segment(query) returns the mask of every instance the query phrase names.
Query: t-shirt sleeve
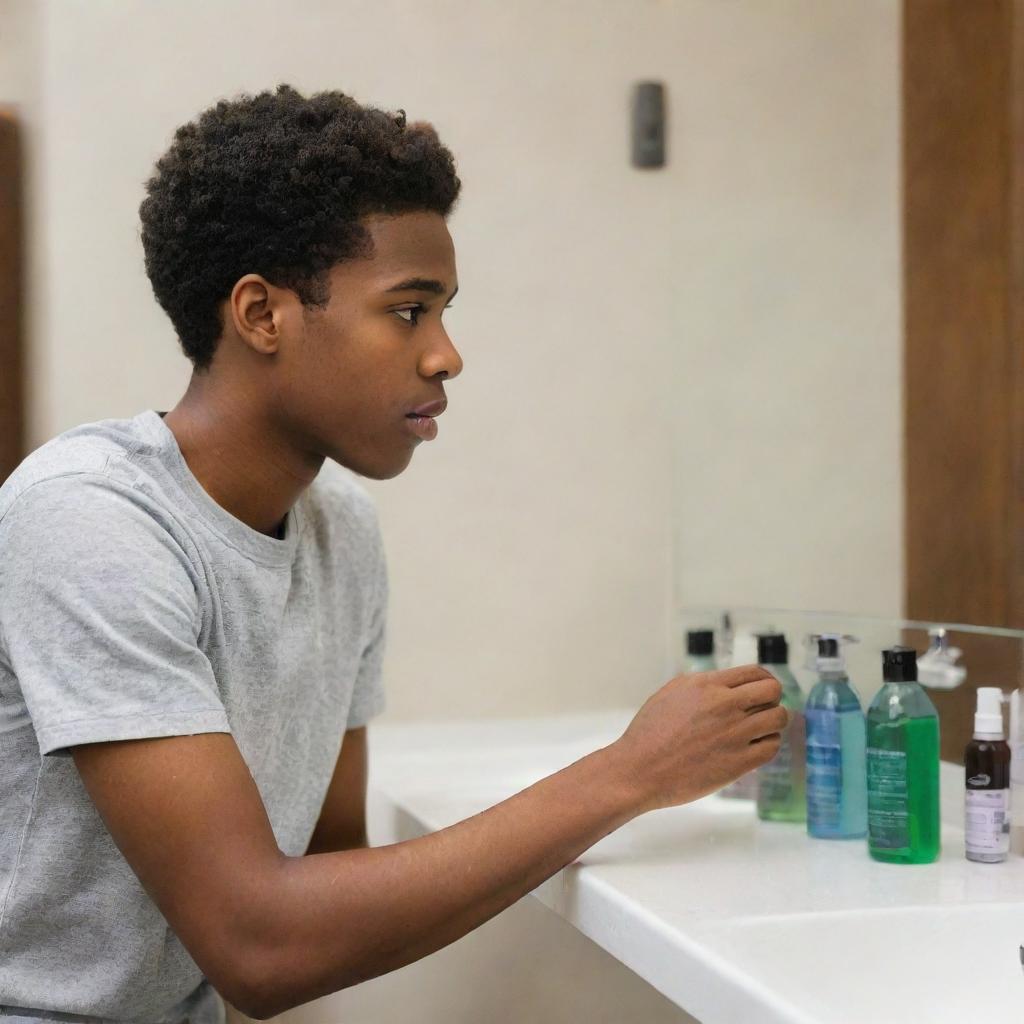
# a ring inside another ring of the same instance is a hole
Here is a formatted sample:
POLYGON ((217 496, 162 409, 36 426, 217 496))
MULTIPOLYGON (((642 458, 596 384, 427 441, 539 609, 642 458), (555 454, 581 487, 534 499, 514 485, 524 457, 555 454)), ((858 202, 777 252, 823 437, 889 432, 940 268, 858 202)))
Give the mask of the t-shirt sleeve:
POLYGON ((368 639, 363 650, 348 715, 347 728, 352 729, 364 726, 384 710, 386 703, 383 681, 383 666, 387 629, 388 581, 383 545, 374 513, 373 526, 374 545, 373 560, 373 596, 368 639))
POLYGON ((102 476, 81 474, 51 479, 33 485, 16 498, 0 523, 0 655, 9 662, 33 724, 42 754, 68 754, 68 747, 85 743, 213 732, 231 732, 210 662, 199 648, 201 621, 197 571, 169 529, 130 486, 116 485, 102 476))

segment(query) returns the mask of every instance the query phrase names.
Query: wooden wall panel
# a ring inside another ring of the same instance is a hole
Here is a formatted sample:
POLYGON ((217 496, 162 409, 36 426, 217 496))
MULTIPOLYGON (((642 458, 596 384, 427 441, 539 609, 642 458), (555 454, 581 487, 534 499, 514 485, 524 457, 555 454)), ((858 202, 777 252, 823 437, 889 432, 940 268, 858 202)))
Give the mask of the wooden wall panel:
POLYGON ((1011 423, 1015 396, 1009 316, 1011 235, 1009 188, 1011 169, 1009 33, 1011 2, 992 0, 964 4, 961 0, 908 0, 905 6, 904 47, 905 414, 906 418, 907 613, 912 617, 1004 625, 1024 622, 1012 599, 1012 520, 1008 514, 1013 460, 1011 423))
POLYGON ((19 128, 13 113, 0 108, 0 483, 4 480, 23 457, 25 440, 24 421, 23 327, 24 259, 22 164, 19 128))
MULTIPOLYGON (((1019 0, 903 0, 903 116, 905 384, 905 489, 906 613, 910 618, 1024 628, 1024 452, 1022 311, 1024 307, 1024 228, 1021 73, 1024 3, 1019 0)), ((935 697, 943 720, 943 757, 958 761, 970 733, 976 685, 1018 686, 1020 658, 1012 646, 964 642, 969 685, 935 697), (1001 650, 1006 664, 992 664, 993 652, 1001 650)))

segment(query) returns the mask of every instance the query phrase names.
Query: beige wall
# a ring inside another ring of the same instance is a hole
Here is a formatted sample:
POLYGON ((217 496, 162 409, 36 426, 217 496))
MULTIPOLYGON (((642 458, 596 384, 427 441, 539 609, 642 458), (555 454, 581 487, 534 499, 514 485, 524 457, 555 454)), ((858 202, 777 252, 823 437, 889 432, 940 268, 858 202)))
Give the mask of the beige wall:
POLYGON ((898 4, 802 0, 470 3, 466 0, 270 3, 64 1, 39 5, 45 23, 34 224, 40 264, 35 280, 31 431, 36 442, 78 422, 172 404, 187 379, 187 366, 144 278, 136 220, 143 182, 176 126, 221 96, 289 81, 304 89, 330 87, 434 121, 458 157, 465 193, 453 220, 462 290, 449 322, 467 361, 438 438, 399 480, 374 486, 388 543, 394 592, 388 674, 393 716, 501 714, 636 702, 671 666, 672 604, 721 601, 897 610, 899 590, 897 91, 898 4), (668 82, 671 128, 669 168, 642 173, 628 166, 626 113, 632 81, 647 76, 668 82))
POLYGON ((38 35, 38 7, 27 0, 0 0, 0 103, 22 106, 34 92, 39 78, 39 58, 41 41, 38 35))
POLYGON ((687 21, 676 91, 679 189, 669 211, 676 278, 671 314, 675 416, 676 598, 682 604, 732 603, 789 608, 818 608, 896 615, 902 610, 901 333, 899 135, 899 3, 895 2, 748 2, 674 6, 702 11, 687 21))

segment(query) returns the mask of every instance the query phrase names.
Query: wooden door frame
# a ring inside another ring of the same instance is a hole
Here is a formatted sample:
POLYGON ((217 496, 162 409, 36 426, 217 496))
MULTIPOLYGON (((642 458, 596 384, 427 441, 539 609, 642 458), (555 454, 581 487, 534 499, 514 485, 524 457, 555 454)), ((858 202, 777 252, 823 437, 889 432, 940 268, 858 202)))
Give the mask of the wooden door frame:
POLYGON ((10 473, 25 455, 24 342, 24 205, 22 145, 18 119, 12 110, 0 107, 0 484, 10 473))

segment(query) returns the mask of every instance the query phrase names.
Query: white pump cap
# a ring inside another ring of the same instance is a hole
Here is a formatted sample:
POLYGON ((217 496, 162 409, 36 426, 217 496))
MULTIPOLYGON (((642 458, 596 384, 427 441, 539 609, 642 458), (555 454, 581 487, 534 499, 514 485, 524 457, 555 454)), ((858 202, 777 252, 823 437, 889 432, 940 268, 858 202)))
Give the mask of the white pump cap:
POLYGON ((975 734, 983 734, 987 736, 1003 737, 1002 698, 1002 693, 1000 689, 995 687, 980 687, 977 691, 977 706, 974 723, 975 734))

